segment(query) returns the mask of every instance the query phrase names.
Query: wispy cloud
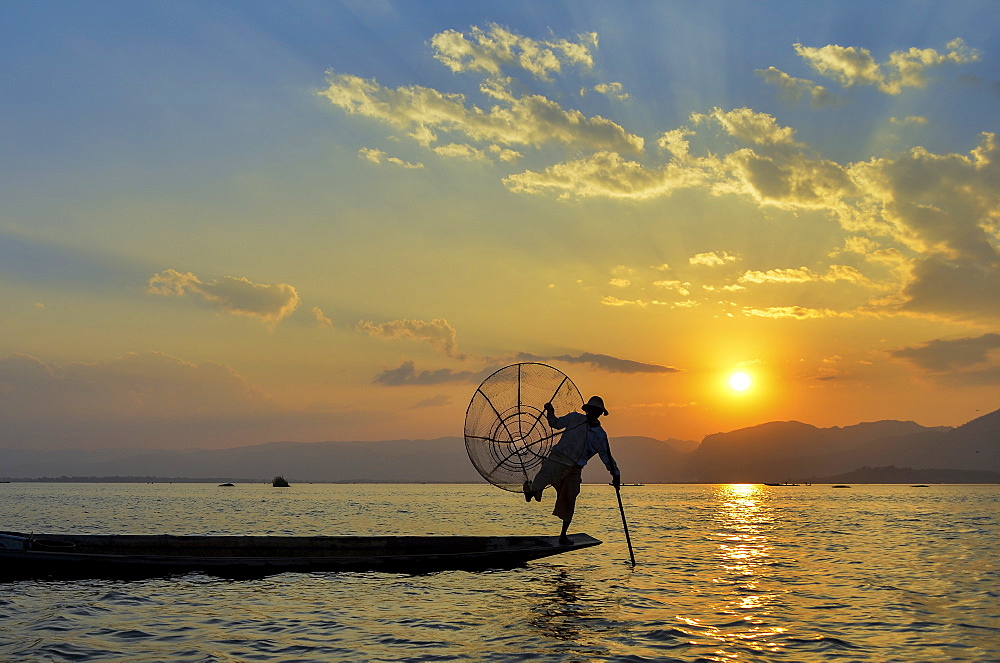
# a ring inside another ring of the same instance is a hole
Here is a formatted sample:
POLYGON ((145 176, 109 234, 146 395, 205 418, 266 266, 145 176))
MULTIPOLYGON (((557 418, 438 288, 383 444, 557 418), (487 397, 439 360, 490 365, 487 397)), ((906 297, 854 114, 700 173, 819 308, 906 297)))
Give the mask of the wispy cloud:
POLYGON ((412 339, 427 343, 446 356, 464 360, 466 355, 458 351, 457 342, 457 332, 446 319, 440 318, 429 321, 403 319, 377 324, 367 321, 360 321, 356 326, 357 331, 382 340, 412 339))
POLYGON ((450 143, 433 148, 433 151, 440 156, 451 158, 458 158, 470 161, 476 161, 485 162, 490 161, 488 154, 484 151, 467 144, 450 143))
POLYGON ((385 163, 410 169, 419 169, 424 167, 422 163, 413 163, 407 162, 397 157, 388 156, 386 152, 373 148, 360 148, 358 157, 376 164, 381 164, 385 163))
POLYGON ((611 151, 600 151, 591 155, 574 160, 552 165, 539 172, 529 170, 506 177, 503 182, 507 189, 515 193, 527 194, 556 193, 561 199, 580 198, 604 198, 634 200, 646 200, 670 195, 675 191, 693 187, 705 181, 704 173, 675 164, 669 164, 656 168, 649 168, 635 161, 626 160, 620 153, 611 151))
POLYGON ((690 291, 691 283, 678 280, 657 280, 659 281, 654 281, 652 285, 664 289, 675 292, 682 297, 686 297, 690 295, 690 291))
POLYGON ((889 118, 890 123, 897 125, 924 125, 928 123, 928 117, 910 115, 902 118, 898 118, 894 116, 889 118))
POLYGON ((609 295, 602 298, 601 303, 607 306, 618 307, 627 307, 632 306, 641 307, 645 307, 649 304, 646 301, 637 299, 633 300, 624 299, 609 295))
POLYGON ((596 92, 610 97, 620 101, 627 101, 631 96, 625 91, 623 85, 619 82, 596 84, 591 89, 596 92))
POLYGON ((275 324, 296 310, 301 300, 294 286, 286 284, 256 284, 245 278, 226 276, 212 281, 203 281, 192 273, 183 273, 170 268, 149 278, 146 291, 151 294, 170 296, 196 295, 226 312, 236 315, 253 317, 265 322, 275 324))
POLYGON ((798 103, 802 101, 808 101, 813 108, 822 108, 840 103, 841 99, 833 95, 823 86, 811 80, 794 77, 772 66, 765 69, 755 70, 755 73, 767 83, 777 88, 784 99, 792 103, 798 103))
POLYGON ((490 109, 483 109, 472 104, 462 94, 447 94, 423 86, 404 86, 393 89, 381 86, 375 81, 354 76, 329 72, 327 79, 328 87, 319 94, 346 112, 379 120, 406 132, 420 144, 430 148, 439 140, 441 134, 464 138, 463 144, 470 141, 509 148, 514 146, 541 147, 552 143, 597 150, 608 149, 626 153, 642 152, 644 142, 641 137, 630 134, 612 121, 599 117, 587 117, 579 111, 563 109, 559 104, 540 95, 515 96, 502 86, 495 85, 488 90, 498 99, 490 109))
POLYGON ((454 30, 448 30, 433 36, 431 42, 434 52, 434 57, 454 72, 479 72, 498 77, 507 67, 517 67, 542 80, 549 80, 552 74, 559 73, 564 65, 577 66, 589 69, 593 66, 592 50, 598 45, 597 33, 579 35, 576 42, 567 39, 537 40, 514 33, 496 24, 489 24, 486 28, 472 27, 468 35, 454 30))
POLYGON ((528 353, 520 353, 516 356, 522 361, 558 361, 573 364, 585 364, 599 370, 616 373, 638 374, 643 373, 673 373, 682 371, 674 367, 617 358, 609 355, 585 352, 575 356, 569 354, 546 356, 541 356, 528 353))
POLYGON ((320 307, 315 306, 311 308, 314 318, 320 326, 327 327, 333 327, 333 321, 328 317, 324 313, 320 307))
POLYGON ((825 273, 818 274, 806 267, 783 269, 775 269, 763 271, 749 270, 737 279, 739 283, 796 283, 845 281, 861 285, 870 285, 871 281, 862 274, 855 268, 843 265, 831 265, 825 273))
POLYGON ((433 397, 419 401, 412 406, 411 409, 418 409, 438 407, 443 407, 452 404, 453 400, 449 395, 444 394, 440 394, 433 397))
POLYGON ((739 261, 739 256, 723 251, 721 252, 709 252, 696 254, 689 259, 689 264, 712 267, 724 265, 728 263, 739 261))
POLYGON ((797 306, 781 306, 777 307, 756 308, 750 307, 743 309, 744 315, 756 317, 773 318, 778 319, 787 318, 800 320, 829 318, 834 317, 853 317, 853 314, 848 312, 841 312, 830 309, 819 309, 797 306))
POLYGON ((397 369, 386 369, 374 378, 375 383, 387 386, 436 385, 450 383, 466 383, 475 381, 481 374, 470 371, 456 371, 446 368, 435 370, 416 371, 415 362, 411 360, 406 360, 397 369))

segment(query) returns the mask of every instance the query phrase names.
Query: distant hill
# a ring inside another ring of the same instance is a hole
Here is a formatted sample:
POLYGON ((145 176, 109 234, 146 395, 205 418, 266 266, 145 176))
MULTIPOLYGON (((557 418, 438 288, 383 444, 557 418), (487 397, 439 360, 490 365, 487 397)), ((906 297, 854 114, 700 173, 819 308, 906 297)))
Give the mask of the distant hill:
MULTIPOLYGON (((431 440, 401 440, 370 442, 324 442, 314 443, 280 442, 218 450, 160 451, 75 451, 71 453, 0 450, 0 475, 6 478, 135 476, 185 477, 196 479, 225 477, 256 481, 268 480, 276 474, 282 474, 291 482, 401 482, 464 483, 484 481, 469 461, 463 437, 444 437, 431 440)), ((611 441, 616 462, 625 469, 629 482, 650 483, 679 480, 686 454, 676 448, 677 443, 684 447, 684 441, 661 441, 644 437, 621 437, 611 441)), ((590 482, 607 482, 610 476, 596 457, 586 468, 584 480, 590 482)))
MULTIPOLYGON (((820 428, 796 421, 774 422, 705 437, 701 443, 679 440, 658 440, 646 437, 618 437, 611 440, 613 453, 627 483, 696 482, 730 483, 801 482, 810 477, 837 477, 861 468, 895 467, 916 470, 951 470, 1000 472, 1000 409, 958 427, 925 427, 910 421, 875 421, 844 427, 820 428)), ((49 451, 0 449, 0 479, 26 479, 42 477, 184 477, 195 479, 222 477, 262 482, 280 473, 291 482, 483 482, 467 457, 463 437, 446 437, 429 440, 398 440, 371 442, 279 442, 216 450, 158 451, 141 450, 49 451)), ((607 482, 610 476, 597 457, 585 468, 584 481, 607 482)), ((901 482, 953 482, 959 479, 906 479, 901 482)), ((844 483, 861 480, 837 478, 844 483)))
POLYGON ((0 450, 0 475, 9 478, 76 476, 154 476, 199 478, 214 477, 229 477, 255 481, 269 480, 279 473, 292 482, 328 481, 379 482, 472 482, 482 480, 467 458, 463 438, 447 437, 430 440, 401 440, 370 442, 321 442, 317 443, 283 442, 215 450, 152 451, 107 450, 71 453, 0 450))
POLYGON ((947 430, 933 429, 908 435, 887 437, 876 441, 867 447, 854 450, 848 457, 855 468, 865 466, 874 467, 892 464, 915 468, 941 468, 979 470, 1000 470, 1000 409, 953 429, 947 430))
MULTIPOLYGON (((610 440, 613 456, 623 474, 623 481, 630 483, 658 483, 682 481, 684 475, 683 470, 688 454, 678 448, 683 449, 685 445, 675 440, 660 441, 652 438, 637 437, 617 437, 610 440)), ((596 455, 585 468, 583 474, 583 480, 588 483, 600 483, 610 481, 610 474, 596 455)))
POLYGON ((889 466, 872 468, 866 467, 850 472, 832 476, 808 479, 812 483, 828 483, 832 484, 843 483, 866 484, 942 484, 971 483, 994 484, 1000 483, 1000 472, 979 470, 937 469, 917 469, 889 466))
POLYGON ((820 428, 796 421, 768 423, 731 432, 708 435, 690 457, 686 472, 691 480, 714 482, 778 482, 798 480, 804 476, 844 472, 865 464, 852 456, 856 455, 865 458, 864 450, 884 439, 931 433, 943 434, 948 428, 927 428, 910 421, 890 421, 870 422, 847 427, 820 428))

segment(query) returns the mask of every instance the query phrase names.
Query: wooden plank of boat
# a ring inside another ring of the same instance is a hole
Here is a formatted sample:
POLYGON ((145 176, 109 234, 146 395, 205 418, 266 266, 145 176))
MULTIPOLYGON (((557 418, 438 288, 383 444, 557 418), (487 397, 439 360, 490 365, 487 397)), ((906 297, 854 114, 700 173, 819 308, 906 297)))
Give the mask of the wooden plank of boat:
POLYGON ((293 571, 379 571, 417 573, 448 569, 467 569, 508 568, 522 565, 529 561, 601 544, 598 540, 586 534, 572 534, 568 545, 560 544, 557 536, 500 536, 486 537, 464 536, 313 536, 309 537, 273 536, 99 535, 27 534, 16 532, 0 532, 0 579, 49 576, 68 577, 144 576, 199 571, 228 576, 251 576, 293 571))

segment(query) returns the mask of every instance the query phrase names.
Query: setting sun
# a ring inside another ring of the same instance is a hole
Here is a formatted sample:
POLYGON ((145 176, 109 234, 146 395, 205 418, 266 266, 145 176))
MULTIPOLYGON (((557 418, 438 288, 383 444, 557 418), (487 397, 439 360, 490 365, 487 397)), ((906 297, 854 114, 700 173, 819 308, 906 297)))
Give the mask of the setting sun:
POLYGON ((747 373, 741 372, 736 372, 729 377, 729 384, 731 388, 737 391, 744 391, 751 386, 751 378, 747 373))

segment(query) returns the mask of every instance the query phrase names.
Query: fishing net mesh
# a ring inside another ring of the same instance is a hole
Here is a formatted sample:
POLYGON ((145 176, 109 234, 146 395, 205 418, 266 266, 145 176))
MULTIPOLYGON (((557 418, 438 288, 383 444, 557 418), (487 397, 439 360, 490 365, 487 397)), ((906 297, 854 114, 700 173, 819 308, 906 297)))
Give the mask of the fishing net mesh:
POLYGON ((562 433, 551 430, 544 412, 545 403, 552 402, 556 412, 561 414, 580 409, 583 401, 578 389, 566 375, 551 366, 539 363, 518 363, 500 369, 484 380, 471 399, 466 415, 464 434, 467 452, 474 466, 485 479, 494 485, 513 492, 521 492, 524 481, 533 477, 553 444, 553 438, 562 433))

